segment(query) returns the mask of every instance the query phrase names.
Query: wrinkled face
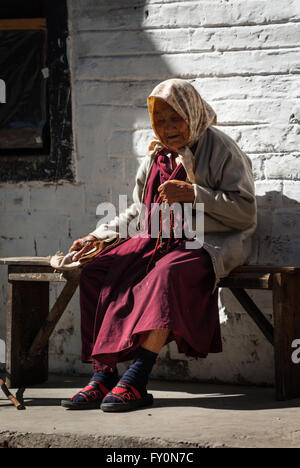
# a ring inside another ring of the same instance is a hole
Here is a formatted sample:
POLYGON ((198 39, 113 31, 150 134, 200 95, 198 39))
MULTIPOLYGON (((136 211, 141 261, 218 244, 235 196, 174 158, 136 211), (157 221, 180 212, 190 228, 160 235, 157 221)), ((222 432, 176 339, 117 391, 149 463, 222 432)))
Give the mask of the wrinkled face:
POLYGON ((189 136, 189 127, 185 120, 168 104, 163 99, 155 99, 153 111, 153 125, 158 136, 162 144, 172 151, 176 151, 188 144, 189 136))

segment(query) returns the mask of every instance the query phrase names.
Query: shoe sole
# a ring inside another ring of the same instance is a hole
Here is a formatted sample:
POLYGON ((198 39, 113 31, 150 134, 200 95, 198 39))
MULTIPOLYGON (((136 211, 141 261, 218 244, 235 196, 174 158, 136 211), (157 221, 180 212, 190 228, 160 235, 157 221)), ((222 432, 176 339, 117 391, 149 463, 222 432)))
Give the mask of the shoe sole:
POLYGON ((100 407, 101 410, 105 412, 122 412, 131 411, 140 408, 151 406, 153 405, 153 396, 150 394, 140 399, 129 401, 126 403, 102 403, 100 407))
POLYGON ((69 410, 82 410, 95 409, 99 409, 101 404, 101 401, 95 402, 96 401, 86 402, 74 402, 67 400, 62 400, 61 402, 61 406, 69 410))

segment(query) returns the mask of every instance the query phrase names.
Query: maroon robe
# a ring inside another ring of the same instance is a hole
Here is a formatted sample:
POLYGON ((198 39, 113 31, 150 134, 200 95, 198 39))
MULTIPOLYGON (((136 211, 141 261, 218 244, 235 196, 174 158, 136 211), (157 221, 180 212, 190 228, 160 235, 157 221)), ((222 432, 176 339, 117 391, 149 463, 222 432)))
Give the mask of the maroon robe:
POLYGON ((185 180, 186 174, 181 163, 173 171, 170 167, 166 150, 161 150, 154 162, 146 189, 145 204, 149 210, 148 217, 148 226, 142 221, 143 232, 131 238, 123 239, 115 246, 110 247, 96 257, 83 268, 80 279, 81 326, 82 340, 82 362, 93 362, 95 371, 109 371, 115 368, 117 363, 134 358, 136 351, 151 330, 158 329, 169 329, 170 333, 167 342, 176 341, 179 352, 195 357, 206 357, 209 352, 221 352, 222 348, 220 331, 217 288, 212 295, 215 280, 215 276, 210 256, 203 248, 193 249, 185 248, 186 238, 172 239, 169 251, 166 253, 168 238, 163 238, 147 273, 147 268, 157 240, 150 237, 150 203, 156 203, 153 209, 157 209, 160 202, 157 187, 168 179, 185 180))

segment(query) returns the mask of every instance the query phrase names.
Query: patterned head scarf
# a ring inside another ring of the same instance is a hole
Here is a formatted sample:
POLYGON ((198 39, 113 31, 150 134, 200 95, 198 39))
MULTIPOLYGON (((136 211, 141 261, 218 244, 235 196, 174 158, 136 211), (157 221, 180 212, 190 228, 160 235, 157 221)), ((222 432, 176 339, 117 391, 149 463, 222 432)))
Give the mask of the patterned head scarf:
POLYGON ((199 139, 206 129, 212 125, 216 125, 217 121, 217 117, 214 111, 208 103, 202 98, 194 87, 187 81, 180 79, 169 79, 156 86, 148 98, 148 106, 151 122, 156 138, 150 143, 149 152, 152 157, 162 146, 158 136, 156 133, 155 128, 153 115, 155 99, 159 98, 164 100, 168 104, 188 123, 190 132, 189 136, 188 147, 193 146, 199 139))

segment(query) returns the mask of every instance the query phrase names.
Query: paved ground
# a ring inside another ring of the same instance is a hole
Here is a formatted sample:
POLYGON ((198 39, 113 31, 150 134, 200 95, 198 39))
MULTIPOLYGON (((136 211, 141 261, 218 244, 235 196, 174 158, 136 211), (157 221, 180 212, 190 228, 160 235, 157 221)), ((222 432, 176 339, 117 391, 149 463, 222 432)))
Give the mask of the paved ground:
MULTIPOLYGON (((80 448, 97 447, 119 448, 124 447, 257 447, 300 447, 300 399, 283 402, 275 401, 273 388, 264 388, 193 383, 150 381, 149 391, 154 395, 155 403, 153 407, 133 412, 118 414, 104 413, 100 410, 80 411, 67 411, 60 406, 60 400, 70 397, 87 383, 87 377, 50 376, 49 381, 45 384, 25 389, 23 396, 26 410, 18 412, 0 392, 0 447, 76 447, 80 448)), ((12 393, 16 393, 17 389, 11 389, 12 393)))

